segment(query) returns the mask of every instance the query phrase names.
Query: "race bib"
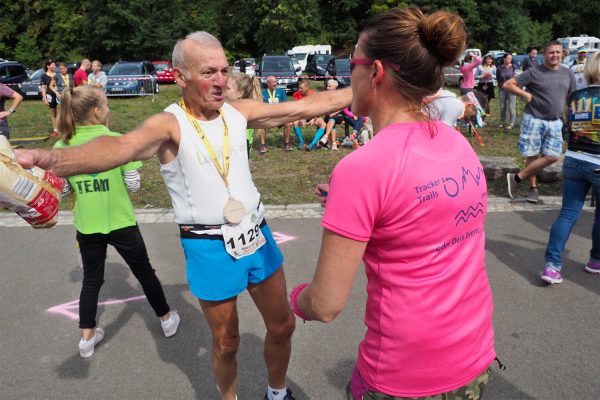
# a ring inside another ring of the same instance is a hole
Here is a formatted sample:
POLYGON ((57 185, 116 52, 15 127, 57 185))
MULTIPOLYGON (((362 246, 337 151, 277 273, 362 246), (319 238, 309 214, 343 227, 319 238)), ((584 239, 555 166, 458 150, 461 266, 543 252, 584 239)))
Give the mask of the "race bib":
POLYGON ((253 254, 267 242, 260 228, 260 225, 264 218, 264 208, 260 207, 259 209, 245 216, 243 220, 238 224, 226 224, 221 226, 221 229, 226 250, 231 256, 237 259, 253 254))
POLYGON ((275 104, 279 103, 279 98, 269 98, 268 100, 269 104, 275 104))

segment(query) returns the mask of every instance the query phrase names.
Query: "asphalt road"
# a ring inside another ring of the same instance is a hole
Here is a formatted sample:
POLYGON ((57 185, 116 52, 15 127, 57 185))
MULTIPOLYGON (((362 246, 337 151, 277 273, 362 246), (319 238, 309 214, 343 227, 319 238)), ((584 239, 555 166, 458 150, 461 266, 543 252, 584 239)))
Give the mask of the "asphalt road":
MULTIPOLYGON (((208 328, 196 300, 187 289, 183 258, 174 223, 141 224, 153 264, 162 282, 170 305, 181 313, 182 321, 178 334, 170 339, 163 338, 159 323, 127 267, 114 251, 109 252, 105 281, 101 294, 98 321, 107 333, 93 357, 84 361, 78 355, 77 302, 82 276, 72 226, 58 226, 50 230, 37 231, 27 227, 0 227, 0 399, 219 399, 210 370, 210 340, 208 328)), ((595 400, 600 398, 600 381, 598 377, 600 362, 600 277, 585 273, 583 269, 591 244, 590 236, 593 214, 586 210, 574 229, 565 254, 564 284, 546 288, 539 279, 548 231, 558 211, 531 212, 491 212, 487 218, 487 268, 494 294, 496 347, 499 356, 509 369, 501 372, 495 366, 485 399, 595 400)), ((298 399, 340 399, 355 362, 358 343, 364 333, 365 277, 359 273, 346 308, 337 320, 329 324, 299 322, 293 341, 293 352, 289 373, 289 384, 298 399)), ((262 354, 263 324, 248 295, 244 293, 239 298, 241 341, 239 355, 239 400, 262 399, 267 383, 262 354)), ((288 288, 311 277, 317 260, 321 231, 318 218, 269 220, 272 230, 281 234, 288 288)))

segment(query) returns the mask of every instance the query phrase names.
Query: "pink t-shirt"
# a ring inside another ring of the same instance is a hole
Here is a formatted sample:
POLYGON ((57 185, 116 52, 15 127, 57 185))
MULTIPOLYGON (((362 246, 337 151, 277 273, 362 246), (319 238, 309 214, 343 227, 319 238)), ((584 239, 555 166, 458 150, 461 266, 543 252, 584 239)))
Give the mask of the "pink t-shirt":
POLYGON ((473 62, 466 64, 462 65, 459 69, 463 76, 463 79, 460 85, 461 88, 471 89, 474 88, 475 83, 474 72, 473 70, 481 63, 481 58, 474 54, 472 56, 473 62))
POLYGON ((363 259, 368 280, 365 322, 368 331, 359 347, 357 366, 365 381, 378 392, 401 397, 420 397, 451 391, 468 383, 485 370, 495 357, 492 321, 493 302, 484 262, 485 237, 484 225, 487 208, 487 188, 482 166, 470 145, 459 132, 438 121, 394 124, 383 129, 366 145, 342 159, 333 171, 322 227, 348 238, 368 243, 363 259))

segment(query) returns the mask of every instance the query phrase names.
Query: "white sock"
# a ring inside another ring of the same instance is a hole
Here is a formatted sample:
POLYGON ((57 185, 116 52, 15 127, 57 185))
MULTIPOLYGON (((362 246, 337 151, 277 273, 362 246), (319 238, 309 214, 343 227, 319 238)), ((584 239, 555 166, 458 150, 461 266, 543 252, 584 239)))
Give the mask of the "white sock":
POLYGON ((268 396, 268 400, 283 400, 287 393, 287 387, 286 387, 279 389, 274 389, 269 386, 268 387, 268 392, 267 390, 268 396))

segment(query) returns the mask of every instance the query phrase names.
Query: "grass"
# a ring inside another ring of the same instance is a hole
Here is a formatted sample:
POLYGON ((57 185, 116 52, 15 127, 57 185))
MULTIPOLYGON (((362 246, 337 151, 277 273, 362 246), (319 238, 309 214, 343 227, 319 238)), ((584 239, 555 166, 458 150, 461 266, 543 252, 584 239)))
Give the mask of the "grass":
MULTIPOLYGON (((289 204, 315 202, 313 192, 316 182, 326 182, 333 168, 340 159, 352 150, 344 148, 337 152, 322 150, 309 152, 299 151, 286 152, 281 149, 282 137, 281 129, 270 129, 267 134, 268 153, 262 155, 258 155, 258 138, 254 142, 254 148, 251 152, 251 170, 257 187, 265 204, 289 204)), ((148 117, 163 110, 179 98, 179 88, 174 85, 161 85, 159 93, 155 97, 110 98, 109 103, 111 111, 111 130, 118 132, 126 132, 133 129, 148 117)), ((522 165, 524 160, 517 153, 518 128, 508 131, 496 128, 499 123, 499 107, 498 98, 491 101, 491 116, 487 120, 488 126, 478 130, 486 145, 480 146, 475 136, 467 136, 468 140, 479 155, 515 157, 522 165)), ((48 110, 40 100, 26 100, 9 119, 11 139, 16 139, 47 134, 52 130, 48 110)), ((171 207, 170 200, 159 172, 159 161, 155 158, 144 162, 142 170, 142 187, 140 191, 131 195, 135 207, 171 207)), ((490 195, 506 196, 505 180, 488 181, 490 195)), ((549 184, 545 183, 540 185, 540 195, 560 194, 561 183, 549 184)), ((51 147, 55 139, 49 139, 45 141, 25 144, 22 147, 51 147)), ((314 128, 310 128, 304 131, 305 140, 313 138, 314 128)), ((522 115, 523 102, 518 101, 518 116, 522 115)), ((323 86, 322 82, 313 83, 314 88, 321 90, 323 86)), ((69 204, 63 201, 63 207, 68 208, 69 204)), ((296 142, 292 132, 292 143, 296 142)))

